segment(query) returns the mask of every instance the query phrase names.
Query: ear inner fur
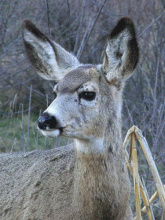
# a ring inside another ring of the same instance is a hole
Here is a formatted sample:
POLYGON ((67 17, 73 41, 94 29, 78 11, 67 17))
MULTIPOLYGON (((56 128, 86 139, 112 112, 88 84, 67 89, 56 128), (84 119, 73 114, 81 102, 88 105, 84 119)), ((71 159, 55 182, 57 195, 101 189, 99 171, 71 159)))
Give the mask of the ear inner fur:
POLYGON ((104 70, 108 81, 112 81, 118 83, 130 77, 138 62, 139 52, 138 45, 136 39, 136 35, 134 26, 132 21, 128 18, 122 18, 117 24, 115 28, 112 31, 109 37, 106 50, 105 52, 104 59, 103 68, 104 70))
POLYGON ((80 64, 76 57, 75 57, 59 45, 51 40, 47 37, 39 30, 38 30, 34 24, 27 20, 26 20, 23 25, 23 33, 24 43, 29 60, 32 62, 33 66, 37 71, 38 74, 45 79, 50 80, 54 80, 58 81, 62 79, 64 75, 70 71, 71 70, 80 65, 80 64), (35 60, 37 60, 38 65, 35 61, 35 60))

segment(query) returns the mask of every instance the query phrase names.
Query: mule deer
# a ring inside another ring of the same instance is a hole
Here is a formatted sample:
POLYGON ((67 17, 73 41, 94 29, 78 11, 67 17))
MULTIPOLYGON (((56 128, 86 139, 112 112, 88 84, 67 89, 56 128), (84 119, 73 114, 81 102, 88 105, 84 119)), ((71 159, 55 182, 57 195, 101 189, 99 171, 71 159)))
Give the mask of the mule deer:
POLYGON ((110 34, 104 54, 103 64, 98 65, 82 64, 71 54, 56 43, 52 41, 43 34, 29 21, 24 21, 23 32, 24 42, 28 57, 36 71, 40 76, 47 80, 53 80, 59 83, 53 89, 56 94, 56 98, 38 119, 38 127, 44 136, 53 137, 59 135, 74 138, 74 144, 47 151, 36 151, 25 153, 4 154, 0 156, 0 160, 2 165, 0 177, 1 182, 0 186, 1 190, 0 200, 1 212, 1 219, 6 220, 62 220, 66 219, 85 220, 129 220, 134 219, 129 204, 130 184, 125 162, 124 151, 122 148, 121 125, 122 92, 126 79, 132 75, 138 61, 138 49, 133 22, 128 18, 122 18, 110 34))

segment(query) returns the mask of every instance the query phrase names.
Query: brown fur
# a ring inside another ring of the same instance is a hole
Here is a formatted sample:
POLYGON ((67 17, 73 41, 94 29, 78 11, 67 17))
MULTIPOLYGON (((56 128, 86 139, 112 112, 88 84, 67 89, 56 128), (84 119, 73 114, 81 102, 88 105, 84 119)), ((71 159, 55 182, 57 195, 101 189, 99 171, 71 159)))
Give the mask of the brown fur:
MULTIPOLYGON (((47 79, 60 81, 56 87, 57 97, 47 109, 46 112, 56 118, 57 124, 55 130, 61 129, 61 135, 74 138, 74 145, 71 145, 47 151, 35 151, 28 153, 24 153, 4 154, 0 155, 0 219, 7 220, 92 220, 132 220, 133 218, 129 203, 130 183, 127 172, 124 154, 124 149, 122 148, 121 123, 122 89, 126 79, 130 76, 138 61, 138 48, 135 36, 135 32, 133 24, 131 20, 127 18, 122 18, 111 33, 105 54, 103 65, 83 65, 72 55, 46 37, 30 22, 26 21, 24 27, 24 41, 28 56, 38 74, 47 79), (89 101, 80 100, 78 93, 82 91, 95 91, 96 95, 95 101, 89 101), (53 64, 52 57, 56 58, 53 64)), ((50 130, 42 130, 45 135, 50 136, 50 130)))

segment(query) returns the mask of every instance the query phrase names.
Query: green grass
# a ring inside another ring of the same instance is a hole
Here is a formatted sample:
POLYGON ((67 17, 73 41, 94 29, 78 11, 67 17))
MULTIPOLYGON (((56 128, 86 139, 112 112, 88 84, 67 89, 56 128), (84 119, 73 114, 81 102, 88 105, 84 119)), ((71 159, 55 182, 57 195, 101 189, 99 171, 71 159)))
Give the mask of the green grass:
MULTIPOLYGON (((50 149, 54 148, 56 143, 56 139, 51 138, 47 138, 41 135, 37 130, 36 125, 37 127, 37 122, 38 116, 32 115, 30 120, 29 135, 28 137, 28 116, 26 115, 22 116, 18 115, 19 116, 12 117, 8 117, 0 118, 0 152, 11 152, 26 151, 39 150, 50 149), (29 150, 27 146, 27 145, 29 139, 29 150)), ((64 138, 60 138, 60 146, 65 145, 72 142, 72 140, 70 139, 64 138)))

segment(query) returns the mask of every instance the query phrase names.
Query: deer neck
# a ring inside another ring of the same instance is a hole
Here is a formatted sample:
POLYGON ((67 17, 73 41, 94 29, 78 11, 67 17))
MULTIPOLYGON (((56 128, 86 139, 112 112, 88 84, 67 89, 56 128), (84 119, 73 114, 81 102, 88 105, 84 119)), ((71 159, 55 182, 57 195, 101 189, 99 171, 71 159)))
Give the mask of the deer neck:
MULTIPOLYGON (((124 194, 122 199, 118 192, 121 191, 123 195, 123 191, 118 189, 121 187, 123 179, 122 171, 124 162, 123 154, 121 151, 121 129, 113 129, 106 131, 103 138, 96 138, 92 141, 87 141, 75 140, 76 156, 77 157, 74 178, 74 200, 75 204, 81 216, 87 216, 82 219, 109 219, 108 216, 112 216, 114 220, 120 215, 120 211, 116 215, 116 206, 120 209, 124 205, 119 202, 122 201, 124 197, 124 194)), ((126 202, 129 193, 125 196, 126 202)))
POLYGON ((84 156, 87 157, 91 155, 97 158, 99 155, 99 157, 104 159, 105 160, 108 155, 113 154, 113 155, 116 154, 120 153, 122 140, 121 131, 121 122, 119 119, 112 123, 109 119, 109 122, 107 119, 107 125, 104 131, 103 133, 102 131, 102 136, 100 136, 94 137, 89 140, 87 140, 75 139, 74 142, 75 149, 77 153, 77 156, 80 157, 84 158, 84 156))

